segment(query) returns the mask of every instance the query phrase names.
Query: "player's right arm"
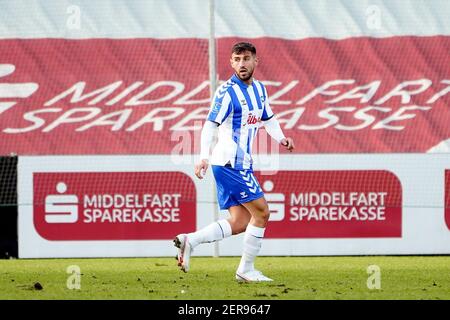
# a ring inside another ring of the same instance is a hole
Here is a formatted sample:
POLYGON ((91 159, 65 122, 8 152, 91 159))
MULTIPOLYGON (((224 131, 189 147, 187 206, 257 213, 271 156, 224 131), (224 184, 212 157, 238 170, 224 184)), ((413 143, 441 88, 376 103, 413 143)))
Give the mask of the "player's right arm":
POLYGON ((217 89, 206 121, 202 129, 201 138, 201 144, 200 159, 199 163, 195 165, 195 174, 199 179, 203 179, 209 164, 209 156, 212 143, 219 125, 227 118, 231 111, 231 96, 227 93, 228 85, 224 84, 217 89))
POLYGON ((214 136, 216 131, 218 127, 217 123, 207 120, 204 125, 201 134, 201 144, 200 159, 199 163, 195 167, 195 174, 199 179, 203 179, 209 164, 209 155, 214 136))

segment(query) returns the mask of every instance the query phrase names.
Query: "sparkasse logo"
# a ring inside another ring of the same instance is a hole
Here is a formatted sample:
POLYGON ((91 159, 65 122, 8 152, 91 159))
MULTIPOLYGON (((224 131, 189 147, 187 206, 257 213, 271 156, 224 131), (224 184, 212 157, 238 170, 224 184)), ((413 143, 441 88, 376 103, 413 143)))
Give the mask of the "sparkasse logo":
POLYGON ((45 221, 48 223, 73 223, 77 222, 78 218, 78 197, 75 195, 66 195, 65 193, 67 190, 67 185, 63 182, 59 182, 56 187, 58 194, 56 195, 48 195, 45 199, 45 221))
POLYGON ((331 170, 329 171, 279 171, 274 175, 269 176, 254 172, 265 194, 270 213, 270 225, 265 236, 269 238, 350 238, 373 237, 402 237, 402 188, 400 180, 391 172, 383 170, 331 170))
POLYGON ((196 190, 191 178, 183 173, 177 172, 62 172, 60 173, 34 173, 33 180, 33 217, 34 225, 39 235, 48 240, 58 241, 69 240, 143 240, 170 239, 175 235, 185 230, 194 230, 196 223, 196 190))

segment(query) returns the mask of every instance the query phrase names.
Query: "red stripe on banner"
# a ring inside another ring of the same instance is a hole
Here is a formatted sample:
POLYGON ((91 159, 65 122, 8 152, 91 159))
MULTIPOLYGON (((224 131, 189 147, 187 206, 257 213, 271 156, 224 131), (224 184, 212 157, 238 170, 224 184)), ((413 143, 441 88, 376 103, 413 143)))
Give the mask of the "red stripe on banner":
MULTIPOLYGON (((0 40, 0 154, 144 154, 197 153, 199 144, 199 129, 206 116, 209 103, 208 70, 208 41, 198 39, 157 40, 153 39, 100 39, 78 40, 56 39, 34 39, 30 40, 0 40)), ((442 36, 424 37, 404 36, 388 38, 352 38, 338 41, 315 38, 300 40, 286 40, 270 38, 253 39, 260 59, 255 78, 264 81, 271 97, 272 108, 279 118, 286 135, 295 138, 297 153, 343 153, 424 152, 450 137, 449 120, 450 65, 447 61, 450 48, 450 37, 442 36)), ((232 73, 229 63, 230 48, 237 38, 218 39, 218 72, 221 80, 227 80, 232 73)))
POLYGON ((450 170, 445 170, 445 199, 444 204, 445 208, 444 209, 445 215, 445 219, 447 227, 450 231, 450 170))

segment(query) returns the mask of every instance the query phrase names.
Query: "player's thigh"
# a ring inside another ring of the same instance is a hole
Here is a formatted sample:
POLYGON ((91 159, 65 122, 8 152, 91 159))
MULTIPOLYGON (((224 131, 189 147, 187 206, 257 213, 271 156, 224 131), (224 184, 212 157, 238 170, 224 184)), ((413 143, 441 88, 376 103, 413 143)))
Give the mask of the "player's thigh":
POLYGON ((230 220, 235 223, 241 225, 247 225, 251 218, 251 214, 244 206, 240 205, 235 205, 237 206, 233 206, 228 209, 229 212, 231 217, 230 220))
POLYGON ((269 211, 268 205, 264 197, 259 198, 242 204, 253 216, 264 217, 268 217, 270 212, 269 211))

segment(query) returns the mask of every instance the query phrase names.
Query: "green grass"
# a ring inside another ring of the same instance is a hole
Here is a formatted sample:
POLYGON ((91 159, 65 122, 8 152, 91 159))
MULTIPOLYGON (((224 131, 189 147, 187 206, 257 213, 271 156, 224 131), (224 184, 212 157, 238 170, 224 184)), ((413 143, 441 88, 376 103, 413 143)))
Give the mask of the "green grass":
POLYGON ((255 266, 276 281, 269 283, 237 283, 234 279, 235 269, 240 259, 236 257, 206 258, 194 256, 191 261, 191 271, 186 274, 179 271, 174 258, 96 259, 52 259, 0 260, 0 299, 187 299, 249 299, 253 300, 268 299, 450 299, 450 256, 402 256, 398 257, 372 256, 362 257, 258 257, 255 266), (66 287, 69 275, 66 271, 69 265, 78 265, 81 270, 81 290, 70 290, 66 287), (378 265, 381 271, 381 288, 369 290, 367 286, 368 273, 366 268, 370 265, 378 265), (43 287, 40 291, 33 286, 38 282, 43 287))

